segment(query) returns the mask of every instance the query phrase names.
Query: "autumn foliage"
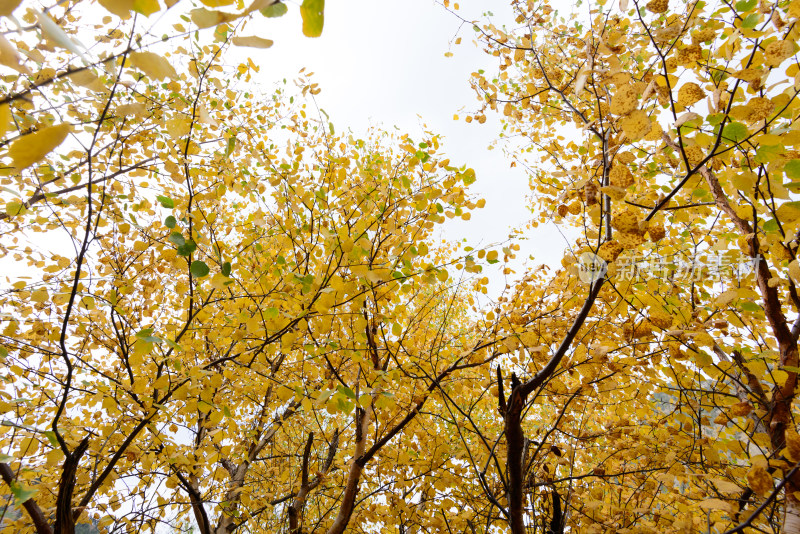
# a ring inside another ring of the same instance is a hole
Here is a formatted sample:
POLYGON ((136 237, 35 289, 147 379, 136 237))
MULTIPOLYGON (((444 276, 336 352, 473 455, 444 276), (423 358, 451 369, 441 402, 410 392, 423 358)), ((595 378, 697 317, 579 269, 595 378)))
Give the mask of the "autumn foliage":
MULTIPOLYGON (((485 206, 468 191, 477 178, 467 162, 451 162, 437 132, 340 134, 315 105, 320 86, 304 74, 277 88, 258 87, 253 78, 260 66, 232 51, 272 46, 252 28, 297 7, 277 2, 104 0, 0 5, 0 247, 4 274, 0 288, 0 466, 3 532, 366 532, 603 533, 800 532, 800 437, 796 420, 800 324, 800 131, 798 1, 715 3, 656 0, 583 3, 571 14, 545 1, 511 1, 516 18, 503 25, 469 17, 447 1, 441 7, 465 22, 457 42, 471 39, 494 59, 495 70, 475 72, 470 81, 479 100, 465 119, 479 129, 494 112, 504 121, 497 139, 512 165, 530 169, 533 235, 542 223, 557 223, 570 239, 560 268, 506 266, 520 246, 512 241, 484 248, 440 241, 440 225, 485 206), (496 296, 486 286, 498 266, 511 282, 496 296)), ((319 37, 324 25, 324 1, 304 0, 299 8, 304 36, 319 37)))

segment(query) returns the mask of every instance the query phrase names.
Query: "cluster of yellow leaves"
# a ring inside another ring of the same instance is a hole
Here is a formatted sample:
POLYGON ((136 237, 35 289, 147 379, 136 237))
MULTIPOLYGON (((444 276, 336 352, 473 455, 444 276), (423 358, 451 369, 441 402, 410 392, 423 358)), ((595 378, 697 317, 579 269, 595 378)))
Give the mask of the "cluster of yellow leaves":
MULTIPOLYGON (((568 465, 532 466, 530 497, 538 510, 553 510, 544 486, 569 497, 568 527, 581 532, 677 532, 732 528, 773 492, 775 484, 796 462, 796 414, 797 343, 782 325, 800 312, 796 298, 800 167, 796 122, 800 109, 796 88, 798 39, 796 3, 780 3, 768 9, 753 0, 727 5, 652 0, 635 6, 625 1, 590 5, 590 17, 544 17, 540 5, 513 2, 520 12, 519 31, 485 23, 478 32, 500 67, 495 73, 475 72, 473 81, 483 104, 476 117, 503 102, 504 136, 531 139, 530 157, 513 144, 514 156, 536 171, 530 176, 539 220, 574 224, 581 235, 547 284, 539 309, 548 310, 544 302, 560 303, 566 310, 581 303, 588 290, 577 263, 582 254, 594 253, 607 263, 610 288, 603 287, 575 343, 542 391, 555 396, 531 403, 525 437, 572 450, 568 465), (737 499, 749 489, 759 497, 742 509, 737 499), (633 444, 652 439, 658 442, 637 456, 633 444), (616 432, 624 413, 634 430, 616 432), (782 408, 776 408, 775 395, 784 395, 782 408), (570 400, 569 393, 580 394, 581 402, 570 400), (557 149, 549 137, 560 135, 557 149)), ((544 314, 536 328, 523 334, 535 345, 557 344, 572 323, 544 314)), ((539 371, 547 360, 531 350, 511 366, 520 378, 539 371)), ((525 282, 508 301, 508 311, 535 303, 525 282)), ((753 524, 765 529, 781 529, 780 520, 761 515, 753 524)), ((791 482, 776 502, 790 508, 796 488, 791 482)))

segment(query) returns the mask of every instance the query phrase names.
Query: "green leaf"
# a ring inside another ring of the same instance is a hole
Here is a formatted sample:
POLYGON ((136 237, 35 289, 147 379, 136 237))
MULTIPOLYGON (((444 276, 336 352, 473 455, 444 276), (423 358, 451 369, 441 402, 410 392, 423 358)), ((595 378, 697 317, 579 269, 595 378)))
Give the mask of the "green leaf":
POLYGON ((260 10, 261 14, 266 17, 271 18, 275 18, 280 17, 286 14, 288 10, 287 6, 281 2, 277 2, 265 8, 260 10))
POLYGON ((356 399, 356 396, 354 392, 351 388, 342 386, 341 385, 337 387, 338 391, 340 392, 346 396, 354 400, 356 399))
POLYGON ((756 6, 757 0, 743 0, 736 3, 735 7, 738 12, 744 12, 748 11, 752 9, 756 6))
POLYGON ((44 431, 41 433, 46 436, 49 442, 54 448, 58 448, 60 445, 57 439, 56 435, 54 431, 44 431))
POLYGON ((224 155, 227 158, 231 155, 235 147, 236 142, 236 138, 235 137, 231 137, 229 138, 228 138, 224 155))
POLYGON ((749 301, 740 301, 738 304, 739 307, 744 310, 753 313, 758 313, 762 312, 762 308, 757 303, 749 301))
POLYGON ((771 162, 771 161, 775 161, 778 156, 782 153, 784 147, 776 146, 759 146, 755 158, 756 163, 767 164, 771 162))
POLYGON ((223 409, 223 413, 226 417, 231 418, 232 418, 232 415, 228 407, 229 406, 224 406, 223 409))
POLYGON ((169 346, 175 350, 178 351, 182 351, 182 347, 177 343, 175 341, 168 338, 163 339, 167 344, 169 346))
POLYGON ((164 340, 156 336, 152 335, 154 329, 150 328, 140 330, 140 331, 135 334, 136 338, 149 343, 162 343, 164 340))
POLYGON ((303 32, 306 37, 319 37, 322 33, 324 22, 324 0, 304 0, 300 8, 300 12, 303 22, 303 32))
POLYGON ((7 358, 8 354, 8 352, 6 348, 2 346, 0 346, 0 358, 4 359, 7 358))
POLYGON ((759 13, 753 13, 749 15, 742 21, 741 26, 744 29, 751 29, 756 27, 759 23, 761 18, 759 13))
POLYGON ((476 181, 476 177, 475 172, 472 168, 468 168, 462 175, 462 179, 465 185, 470 185, 476 181))
POLYGON ((13 460, 14 458, 11 456, 4 454, 0 453, 0 462, 5 463, 7 463, 13 460))
POLYGON ((37 492, 37 490, 29 488, 20 484, 16 481, 12 481, 9 485, 12 493, 15 499, 19 503, 23 503, 32 498, 37 492))
POLYGON ((22 203, 14 201, 10 201, 5 204, 5 210, 8 216, 12 216, 17 215, 23 213, 25 209, 22 203))
POLYGON ((265 319, 270 319, 278 317, 280 311, 276 308, 266 308, 268 309, 264 310, 263 315, 265 319))
POLYGON ((179 247, 185 245, 185 238, 180 233, 176 232, 172 232, 169 237, 169 241, 179 247))
POLYGON ((172 216, 168 216, 165 220, 164 224, 165 224, 166 227, 171 229, 175 228, 177 223, 176 219, 172 216))
POLYGON ((724 127, 723 132, 723 137, 736 143, 738 143, 748 138, 749 136, 749 132, 747 128, 744 124, 737 122, 731 122, 724 127))
POLYGON ((224 276, 229 277, 231 273, 231 263, 229 262, 223 262, 221 271, 224 276))
POLYGON ((134 11, 149 17, 150 15, 159 11, 160 10, 160 6, 157 0, 134 0, 132 7, 134 11))
POLYGON ((321 391, 315 402, 319 405, 320 405, 327 402, 331 397, 334 392, 334 390, 330 390, 326 389, 326 390, 321 391))
POLYGON ((159 195, 156 198, 164 208, 173 209, 174 207, 174 201, 168 197, 159 195))
POLYGON ((785 164, 784 169, 783 169, 787 177, 794 181, 800 180, 800 159, 794 159, 785 164))
POLYGON ((194 241, 188 239, 185 244, 177 246, 177 251, 179 255, 184 256, 188 256, 192 254, 196 249, 196 245, 194 241))
POLYGON ((771 233, 778 232, 779 228, 776 220, 775 219, 771 219, 764 224, 760 226, 764 232, 771 233))
POLYGON ((204 277, 208 275, 210 270, 208 266, 204 262, 199 260, 194 260, 190 267, 190 271, 193 276, 200 278, 204 277))

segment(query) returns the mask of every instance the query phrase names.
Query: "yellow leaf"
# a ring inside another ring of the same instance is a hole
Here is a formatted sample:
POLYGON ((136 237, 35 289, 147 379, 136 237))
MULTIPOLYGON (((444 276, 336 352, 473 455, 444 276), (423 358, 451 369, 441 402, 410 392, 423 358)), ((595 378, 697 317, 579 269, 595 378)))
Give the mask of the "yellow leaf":
POLYGON ((626 209, 612 216, 612 227, 621 231, 622 232, 631 232, 636 233, 640 231, 640 225, 639 214, 635 211, 631 209, 626 209))
POLYGON ((704 500, 699 503, 700 508, 707 510, 721 510, 729 512, 733 512, 734 508, 732 504, 721 499, 714 498, 710 498, 704 500))
POLYGON ((607 262, 613 262, 621 253, 624 249, 619 243, 613 240, 603 243, 598 251, 598 255, 607 262))
POLYGON ((765 496, 771 492, 773 488, 773 482, 772 477, 762 466, 753 466, 747 474, 747 478, 750 488, 760 495, 765 496))
POLYGON ((226 22, 237 19, 240 15, 217 11, 213 11, 203 8, 196 8, 191 11, 190 14, 192 22, 200 29, 213 27, 226 22))
POLYGON ((134 0, 133 5, 133 10, 144 15, 149 17, 152 14, 157 12, 161 10, 158 0, 134 0))
POLYGON ((234 0, 200 0, 203 4, 211 8, 214 8, 226 6, 232 4, 234 0))
POLYGON ((5 105, 0 106, 0 139, 3 139, 12 126, 12 119, 10 110, 7 104, 3 104, 5 105))
POLYGON ((118 410, 116 401, 111 397, 104 397, 102 402, 102 406, 105 411, 109 413, 116 413, 118 410))
POLYGON ((365 272, 363 276, 368 280, 373 283, 379 283, 385 281, 389 279, 389 273, 388 269, 377 269, 375 270, 369 270, 365 272))
POLYGON ((723 493, 729 494, 738 493, 742 491, 739 485, 729 481, 723 479, 717 478, 712 478, 711 480, 719 491, 723 493))
POLYGON ((788 430, 785 436, 786 444, 786 448, 784 452, 790 461, 795 462, 800 461, 800 436, 795 430, 788 430))
POLYGON ((782 204, 776 211, 776 215, 781 222, 793 222, 800 219, 800 208, 797 204, 792 202, 782 204))
POLYGON ((26 168, 41 160, 64 141, 71 130, 71 125, 64 123, 55 126, 45 127, 33 133, 22 137, 13 142, 8 152, 13 161, 13 167, 18 171, 26 168))
POLYGON ((635 110, 620 121, 620 124, 622 128, 629 140, 635 141, 640 139, 650 132, 652 124, 646 112, 642 110, 635 110))
POLYGON ((190 130, 191 122, 183 117, 177 117, 166 122, 166 129, 170 136, 177 140, 178 139, 188 134, 190 130))
POLYGON ((800 283, 800 265, 797 260, 794 260, 789 263, 788 270, 789 274, 792 279, 796 284, 800 283))
POLYGON ((303 23, 303 34, 308 37, 319 37, 323 31, 324 21, 324 0, 303 0, 300 8, 300 12, 303 23))
POLYGON ((611 113, 619 115, 625 115, 636 109, 638 102, 637 94, 633 85, 623 85, 617 89, 611 100, 610 109, 611 113))
POLYGON ((24 211, 24 206, 20 202, 14 201, 10 201, 5 204, 5 211, 8 216, 14 216, 19 214, 24 211))
POLYGON ((622 187, 616 186, 606 186, 601 188, 601 192, 607 195, 613 200, 622 200, 626 195, 626 189, 622 187))
POLYGON ((116 111, 119 116, 124 116, 133 115, 138 117, 143 118, 147 116, 147 109, 144 104, 138 103, 131 103, 129 104, 124 104, 117 107, 116 111))
POLYGON ((734 417, 748 415, 752 410, 752 406, 747 401, 737 403, 731 406, 728 411, 729 416, 734 417))
POLYGON ((46 302, 49 296, 46 288, 41 288, 34 291, 31 295, 31 301, 38 303, 42 303, 46 302))
POLYGON ((165 58, 158 54, 151 52, 138 52, 130 54, 131 63, 137 68, 143 72, 149 77, 153 79, 162 80, 166 78, 177 78, 178 76, 175 70, 165 58))
POLYGON ((30 73, 29 69, 20 64, 19 60, 19 56, 15 47, 2 35, 0 35, 0 63, 22 73, 30 73))
POLYGON ((98 0, 101 5, 113 14, 118 16, 126 20, 130 15, 130 13, 134 6, 134 0, 98 0))
POLYGON ((497 261, 498 257, 498 252, 493 250, 494 251, 490 251, 486 254, 486 258, 488 262, 492 262, 497 261))
POLYGON ((208 124, 214 126, 218 125, 217 121, 213 119, 204 106, 200 105, 198 109, 198 122, 205 124, 208 124))
POLYGON ((228 285, 233 281, 229 278, 220 273, 217 273, 212 277, 211 282, 211 286, 216 289, 221 290, 225 289, 227 285, 228 285))
POLYGON ((21 0, 5 0, 2 2, 0 2, 0 16, 10 16, 13 12, 19 5, 21 2, 21 0))
POLYGON ((716 299, 715 304, 721 307, 725 306, 734 300, 738 297, 738 292, 736 289, 732 289, 723 293, 716 299))
POLYGON ((70 81, 80 86, 88 88, 96 92, 100 92, 105 90, 105 86, 98 76, 93 73, 90 69, 83 69, 69 76, 70 81))
POLYGON ((269 48, 275 43, 271 40, 255 36, 244 36, 242 37, 235 37, 232 39, 232 43, 237 46, 251 47, 256 48, 269 48))

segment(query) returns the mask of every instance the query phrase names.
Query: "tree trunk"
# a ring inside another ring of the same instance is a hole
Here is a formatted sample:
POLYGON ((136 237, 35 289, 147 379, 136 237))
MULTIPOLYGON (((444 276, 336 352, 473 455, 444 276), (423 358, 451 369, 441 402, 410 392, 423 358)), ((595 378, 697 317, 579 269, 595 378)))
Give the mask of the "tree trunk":
POLYGON ((782 534, 800 534, 800 501, 794 495, 795 485, 790 482, 786 487, 786 501, 783 525, 782 534))
POLYGON ((53 530, 55 534, 74 534, 75 530, 75 521, 78 514, 73 514, 72 500, 76 479, 78 465, 82 456, 88 448, 89 440, 88 436, 81 441, 76 449, 65 457, 62 469, 62 474, 59 486, 57 500, 55 525, 53 530))
POLYGON ((337 517, 327 532, 327 534, 342 534, 348 524, 355 506, 356 497, 359 490, 360 477, 363 471, 364 466, 362 462, 366 462, 363 458, 366 447, 366 438, 370 423, 372 412, 371 407, 366 409, 357 409, 356 442, 352 461, 348 475, 347 481, 337 517))

